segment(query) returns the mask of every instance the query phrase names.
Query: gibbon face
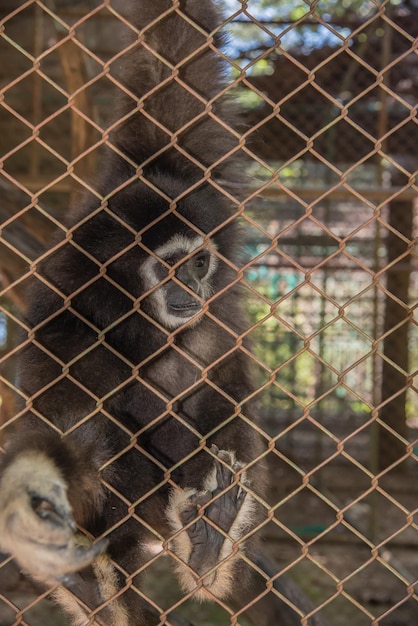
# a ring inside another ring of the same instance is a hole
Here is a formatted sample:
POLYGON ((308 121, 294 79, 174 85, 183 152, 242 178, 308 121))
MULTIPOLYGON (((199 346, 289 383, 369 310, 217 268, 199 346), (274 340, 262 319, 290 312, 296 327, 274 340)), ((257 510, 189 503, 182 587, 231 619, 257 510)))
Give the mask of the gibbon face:
POLYGON ((141 268, 140 273, 145 289, 152 291, 145 299, 145 310, 168 330, 173 330, 189 321, 198 322, 201 317, 204 302, 213 294, 212 278, 219 262, 213 251, 217 247, 210 241, 210 248, 206 247, 203 238, 198 236, 191 239, 182 234, 177 234, 155 250, 155 256, 149 256, 141 268))

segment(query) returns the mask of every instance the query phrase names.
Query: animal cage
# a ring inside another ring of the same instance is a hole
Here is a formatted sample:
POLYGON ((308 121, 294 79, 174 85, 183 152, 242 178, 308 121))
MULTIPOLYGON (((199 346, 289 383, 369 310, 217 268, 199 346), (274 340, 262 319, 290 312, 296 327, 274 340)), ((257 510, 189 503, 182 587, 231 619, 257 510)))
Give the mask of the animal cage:
MULTIPOLYGON (((417 622, 417 451, 418 405, 416 366, 418 354, 417 311, 417 74, 418 10, 415 0, 322 0, 302 3, 226 0, 220 4, 222 19, 204 42, 222 66, 226 83, 211 101, 179 78, 179 69, 152 52, 169 70, 167 81, 177 81, 236 143, 218 163, 205 164, 182 148, 178 130, 164 128, 168 146, 197 167, 203 179, 232 204, 242 232, 241 259, 229 266, 243 295, 248 321, 244 331, 237 332, 221 319, 213 320, 251 362, 254 391, 237 402, 231 420, 237 420, 251 400, 260 419, 254 427, 266 450, 259 455, 268 468, 269 490, 262 521, 254 528, 276 565, 264 579, 270 593, 276 580, 289 579, 310 599, 305 610, 285 594, 280 601, 292 607, 300 626, 328 623, 334 626, 410 626, 417 622), (225 187, 215 172, 240 153, 237 187, 225 187), (216 105, 231 100, 238 113, 237 120, 217 115, 216 105)), ((103 148, 121 152, 112 135, 122 121, 114 109, 121 92, 129 95, 122 74, 134 43, 147 46, 146 33, 131 23, 126 3, 119 0, 3 0, 0 10, 1 167, 0 236, 0 443, 3 452, 37 397, 21 390, 16 360, 30 343, 49 355, 26 322, 27 285, 33 275, 47 285, 38 268, 73 238, 76 226, 66 224, 85 196, 97 197, 96 174, 104 169, 103 148)), ((88 624, 101 624, 99 612, 128 589, 146 600, 162 624, 175 624, 175 616, 194 624, 249 624, 245 615, 260 597, 236 609, 224 598, 198 605, 193 592, 181 590, 166 565, 172 550, 167 542, 134 573, 117 566, 124 587, 88 613, 88 624), (145 586, 137 587, 136 576, 146 573, 145 586)), ((52 601, 56 586, 41 586, 26 575, 9 553, 0 554, 0 626, 69 625, 64 612, 52 601)), ((106 487, 124 505, 127 514, 102 532, 105 538, 131 520, 149 526, 136 511, 142 499, 152 496, 157 487, 133 500, 107 483, 106 487)), ((138 436, 104 408, 108 420, 128 438, 123 452, 142 449, 138 436)), ((93 396, 95 406, 79 422, 87 425, 108 397, 127 384, 125 379, 105 394, 93 396)), ((171 0, 155 23, 171 13, 188 18, 187 2, 171 0)), ((162 398, 161 416, 175 410, 152 382, 146 388, 162 398)), ((217 356, 201 370, 199 381, 211 385, 210 370, 218 365, 217 356)), ((135 115, 147 115, 146 103, 162 85, 154 85, 135 115)), ((55 287, 69 311, 79 291, 66 295, 55 287)), ((169 484, 177 468, 158 462, 169 484)), ((112 294, 126 294, 125 286, 112 279, 112 294)), ((176 331, 166 332, 165 346, 176 346, 176 331)), ((182 358, 195 367, 197 357, 180 348, 182 358)), ((104 463, 105 469, 119 462, 121 450, 104 463)), ((99 342, 106 341, 104 329, 93 327, 99 342)), ((197 432, 197 446, 206 447, 206 439, 197 432)), ((216 263, 229 265, 215 248, 216 263)), ((128 378, 140 376, 140 369, 131 368, 128 378)), ((211 317, 211 298, 204 314, 211 317)), ((63 364, 58 378, 70 371, 63 364)), ((35 417, 48 422, 40 410, 35 417)))

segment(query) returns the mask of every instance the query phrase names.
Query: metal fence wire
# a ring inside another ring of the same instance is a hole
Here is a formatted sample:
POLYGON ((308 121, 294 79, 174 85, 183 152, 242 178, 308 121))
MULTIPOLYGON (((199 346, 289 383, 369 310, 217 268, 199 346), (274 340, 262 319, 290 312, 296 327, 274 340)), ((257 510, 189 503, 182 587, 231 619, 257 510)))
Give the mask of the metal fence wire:
MULTIPOLYGON (((415 371, 418 353, 417 311, 417 186, 418 6, 415 0, 323 0, 300 3, 226 0, 220 4, 225 20, 216 30, 227 35, 220 49, 209 34, 209 45, 223 61, 229 82, 214 100, 232 96, 243 121, 216 119, 238 139, 247 186, 244 199, 224 189, 243 226, 243 264, 233 268, 243 291, 250 325, 242 335, 215 320, 252 361, 259 423, 253 424, 265 444, 270 480, 270 498, 263 521, 256 529, 277 565, 277 575, 290 577, 312 601, 312 610, 300 611, 297 623, 307 626, 319 611, 334 626, 411 626, 418 623, 417 584, 418 563, 416 462, 417 458, 418 399, 415 371)), ((38 272, 40 263, 71 238, 75 228, 63 225, 83 194, 96 194, 95 175, 102 166, 101 148, 112 146, 112 131, 121 120, 115 118, 115 101, 125 88, 119 74, 133 43, 144 35, 131 24, 122 0, 67 1, 3 0, 0 9, 1 165, 0 236, 0 443, 5 450, 9 434, 16 432, 25 410, 35 401, 18 387, 16 357, 30 342, 49 355, 25 321, 26 285, 33 274, 62 297, 62 292, 38 272)), ((136 589, 135 574, 125 572, 124 591, 134 588, 149 601, 167 625, 172 611, 197 624, 246 624, 245 618, 224 600, 196 605, 192 593, 181 592, 166 569, 164 551, 152 555, 142 569, 147 573, 146 588, 136 589)), ((0 554, 0 626, 69 624, 51 598, 53 588, 40 587, 22 573, 10 554, 0 554)), ((129 444, 104 464, 107 468, 138 441, 103 405, 106 397, 94 398, 111 422, 128 434, 129 444)), ((136 517, 137 503, 116 492, 129 513, 105 533, 136 517)), ((195 366, 197 359, 176 344, 176 332, 167 334, 166 343, 195 366)), ((126 360, 131 376, 115 385, 112 395, 141 372, 126 360)), ((141 307, 123 286, 112 280, 112 287, 141 307)), ((162 414, 183 420, 169 401, 162 414)), ((64 298, 64 311, 87 285, 64 298)), ((173 0, 168 11, 183 12, 185 3, 173 0)), ((201 380, 208 380, 216 361, 201 370, 201 380)), ((198 164, 205 179, 210 180, 213 167, 198 164)), ((86 424, 97 413, 97 407, 81 420, 86 424)), ((210 116, 213 102, 205 101, 205 113, 210 116)), ((63 367, 59 379, 70 375, 68 365, 63 367)), ((172 470, 161 466, 169 484, 172 470)), ((102 329, 94 327, 101 343, 104 339, 102 329)), ((239 416, 246 397, 230 419, 239 416)), ((145 380, 150 392, 161 394, 145 380)), ((204 314, 211 316, 210 299, 204 314)), ((194 97, 203 98, 184 83, 194 97)), ((135 244, 139 234, 131 228, 135 244)))

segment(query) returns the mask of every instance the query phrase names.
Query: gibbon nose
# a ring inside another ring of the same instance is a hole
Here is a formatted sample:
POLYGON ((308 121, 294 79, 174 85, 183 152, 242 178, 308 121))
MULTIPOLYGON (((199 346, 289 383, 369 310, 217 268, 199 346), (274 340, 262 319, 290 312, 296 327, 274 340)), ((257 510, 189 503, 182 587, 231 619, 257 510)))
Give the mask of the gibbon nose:
POLYGON ((187 262, 180 266, 176 273, 176 277, 185 285, 197 294, 200 290, 200 280, 196 270, 193 265, 187 262))

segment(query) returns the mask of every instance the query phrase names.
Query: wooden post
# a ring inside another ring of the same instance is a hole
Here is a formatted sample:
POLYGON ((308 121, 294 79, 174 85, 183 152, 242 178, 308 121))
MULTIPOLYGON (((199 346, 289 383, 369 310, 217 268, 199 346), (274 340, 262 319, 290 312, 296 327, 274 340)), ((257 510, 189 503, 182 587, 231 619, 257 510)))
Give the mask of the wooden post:
MULTIPOLYGON (((92 107, 86 90, 82 89, 88 80, 85 59, 82 51, 73 41, 69 40, 62 43, 58 49, 68 92, 73 105, 80 111, 90 118, 92 118, 92 107), (73 98, 72 99, 72 94, 76 94, 73 98)), ((93 128, 73 107, 71 111, 72 121, 71 127, 72 139, 72 157, 75 158, 84 152, 92 143, 93 128)), ((74 172, 85 180, 92 179, 95 169, 95 157, 94 152, 84 157, 81 162, 77 163, 74 168, 74 172)), ((75 191, 75 197, 79 193, 75 191)), ((76 199, 72 196, 72 200, 76 199)))
MULTIPOLYGON (((382 402, 386 401, 380 412, 380 419, 402 437, 406 439, 406 403, 408 360, 408 322, 411 312, 408 308, 408 302, 411 267, 411 254, 405 254, 409 245, 397 233, 404 235, 408 240, 412 240, 413 222, 413 202, 409 200, 395 200, 390 203, 388 222, 395 232, 388 231, 386 242, 387 248, 387 262, 390 266, 386 271, 386 288, 390 295, 386 296, 384 316, 384 329, 385 337, 383 345, 384 356, 382 372, 382 402)), ((395 462, 405 454, 405 444, 382 425, 379 430, 379 468, 384 469, 395 462)))

